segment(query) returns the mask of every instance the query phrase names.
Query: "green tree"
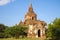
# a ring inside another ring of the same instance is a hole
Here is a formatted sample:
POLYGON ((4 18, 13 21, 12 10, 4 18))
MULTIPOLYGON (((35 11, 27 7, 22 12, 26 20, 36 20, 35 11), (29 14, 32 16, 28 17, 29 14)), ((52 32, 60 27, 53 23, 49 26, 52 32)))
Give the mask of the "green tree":
POLYGON ((11 37, 11 29, 12 31, 11 27, 7 27, 4 31, 4 37, 6 38, 11 37))
POLYGON ((0 38, 3 38, 4 36, 4 31, 7 26, 3 25, 5 24, 0 24, 0 38))
POLYGON ((47 37, 54 39, 55 39, 59 40, 60 38, 60 18, 56 18, 53 22, 48 25, 47 37))
POLYGON ((20 38, 18 37, 22 35, 23 37, 23 35, 26 36, 27 31, 26 33, 27 27, 22 26, 18 26, 17 25, 10 27, 6 28, 4 33, 5 35, 5 37, 13 37, 20 38))

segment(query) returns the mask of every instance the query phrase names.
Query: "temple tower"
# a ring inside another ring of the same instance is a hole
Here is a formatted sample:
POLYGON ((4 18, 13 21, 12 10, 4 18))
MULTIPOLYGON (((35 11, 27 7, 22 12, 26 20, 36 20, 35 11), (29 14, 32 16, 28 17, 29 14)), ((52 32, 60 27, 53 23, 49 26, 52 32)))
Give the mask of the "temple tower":
POLYGON ((30 20, 37 20, 37 16, 34 12, 32 6, 32 4, 30 4, 30 6, 26 15, 25 16, 25 21, 30 20))
POLYGON ((24 22, 21 21, 19 24, 20 25, 28 26, 28 30, 27 37, 37 37, 38 39, 38 37, 42 38, 46 38, 45 32, 46 28, 45 26, 47 25, 45 21, 37 20, 37 16, 33 10, 32 4, 30 4, 27 14, 25 16, 24 22))

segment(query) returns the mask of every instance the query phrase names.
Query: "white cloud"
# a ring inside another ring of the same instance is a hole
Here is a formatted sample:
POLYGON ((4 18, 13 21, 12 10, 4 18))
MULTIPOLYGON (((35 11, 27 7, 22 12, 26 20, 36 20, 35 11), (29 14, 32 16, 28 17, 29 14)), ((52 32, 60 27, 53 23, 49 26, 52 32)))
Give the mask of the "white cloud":
POLYGON ((16 0, 0 0, 0 6, 2 6, 14 1, 16 0))

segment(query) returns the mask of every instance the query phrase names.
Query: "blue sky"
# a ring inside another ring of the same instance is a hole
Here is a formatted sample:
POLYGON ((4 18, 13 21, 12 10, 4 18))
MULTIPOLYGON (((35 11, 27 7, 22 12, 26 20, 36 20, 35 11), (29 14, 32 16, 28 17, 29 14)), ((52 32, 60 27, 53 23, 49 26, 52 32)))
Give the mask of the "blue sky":
MULTIPOLYGON (((16 24, 19 24, 20 20, 23 20, 24 22, 24 16, 27 12, 30 5, 30 0, 8 0, 2 1, 4 0, 0 0, 0 23, 4 24, 8 26, 12 26, 16 24)), ((34 11, 37 15, 37 19, 40 20, 47 22, 47 24, 51 23, 56 17, 59 18, 60 18, 60 0, 32 0, 32 4, 34 11)))

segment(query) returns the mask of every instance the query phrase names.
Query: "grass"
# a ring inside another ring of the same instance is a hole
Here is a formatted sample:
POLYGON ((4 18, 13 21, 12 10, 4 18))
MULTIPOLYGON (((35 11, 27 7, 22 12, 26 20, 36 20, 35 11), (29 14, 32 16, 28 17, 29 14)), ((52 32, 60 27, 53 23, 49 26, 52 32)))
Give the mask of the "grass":
POLYGON ((1 38, 0 40, 45 40, 41 38, 18 38, 20 39, 12 38, 1 38))

